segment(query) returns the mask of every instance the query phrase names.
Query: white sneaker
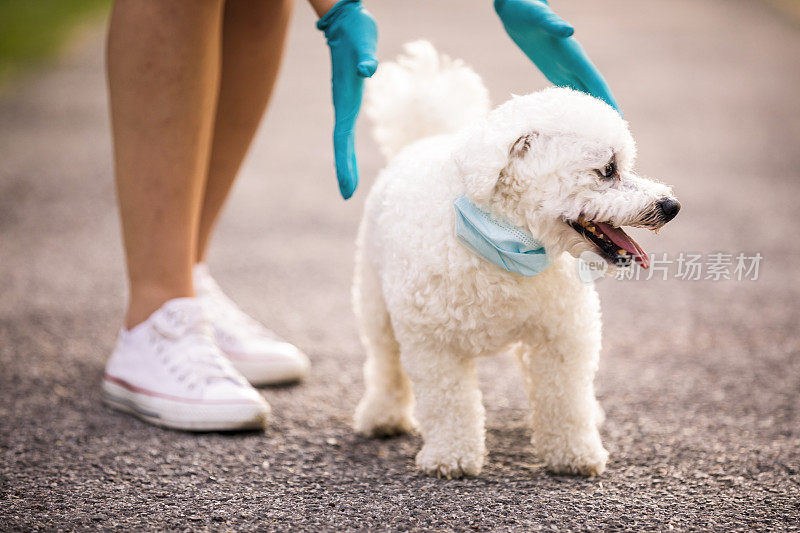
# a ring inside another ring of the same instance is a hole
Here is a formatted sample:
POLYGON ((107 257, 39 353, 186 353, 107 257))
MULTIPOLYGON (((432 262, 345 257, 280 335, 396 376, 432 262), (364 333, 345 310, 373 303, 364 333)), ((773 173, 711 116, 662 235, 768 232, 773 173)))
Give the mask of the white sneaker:
POLYGON ((210 274, 206 264, 200 263, 194 267, 194 281, 196 294, 210 318, 216 343, 238 371, 253 385, 265 385, 291 382, 300 380, 306 376, 310 367, 310 363, 306 355, 293 345, 281 339, 274 333, 246 314, 231 300, 225 295, 210 274))
POLYGON ((167 427, 191 431, 220 431, 264 428, 270 412, 269 406, 262 396, 235 370, 216 345, 213 339, 211 327, 197 298, 177 298, 167 302, 144 322, 129 330, 120 330, 116 347, 107 364, 103 384, 106 402, 113 407, 131 413, 148 422, 167 427))

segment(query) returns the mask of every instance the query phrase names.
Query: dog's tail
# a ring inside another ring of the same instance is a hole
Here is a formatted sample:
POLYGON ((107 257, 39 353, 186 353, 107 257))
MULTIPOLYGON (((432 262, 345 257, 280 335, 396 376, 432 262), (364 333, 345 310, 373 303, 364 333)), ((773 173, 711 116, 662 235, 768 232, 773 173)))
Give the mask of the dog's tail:
POLYGON ((431 43, 421 40, 404 44, 404 54, 400 55, 395 62, 381 64, 376 74, 367 84, 365 111, 374 123, 373 135, 387 159, 391 158, 407 145, 426 137, 454 132, 476 119, 484 117, 489 112, 489 99, 488 92, 479 76, 460 60, 454 60, 445 55, 439 55, 431 43))

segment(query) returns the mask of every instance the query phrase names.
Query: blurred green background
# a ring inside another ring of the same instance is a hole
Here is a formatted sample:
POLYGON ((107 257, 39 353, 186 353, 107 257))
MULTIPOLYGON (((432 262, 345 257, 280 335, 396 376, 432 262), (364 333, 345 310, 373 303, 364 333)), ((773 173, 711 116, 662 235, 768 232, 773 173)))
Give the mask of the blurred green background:
MULTIPOLYGON (((0 87, 14 72, 40 64, 56 55, 72 34, 83 25, 98 20, 106 14, 113 0, 0 0, 0 87)), ((800 0, 766 0, 769 4, 800 24, 800 0)))
POLYGON ((55 55, 74 32, 84 24, 90 23, 104 15, 111 4, 111 0, 0 0, 0 84, 13 73, 27 67, 38 65, 55 55))

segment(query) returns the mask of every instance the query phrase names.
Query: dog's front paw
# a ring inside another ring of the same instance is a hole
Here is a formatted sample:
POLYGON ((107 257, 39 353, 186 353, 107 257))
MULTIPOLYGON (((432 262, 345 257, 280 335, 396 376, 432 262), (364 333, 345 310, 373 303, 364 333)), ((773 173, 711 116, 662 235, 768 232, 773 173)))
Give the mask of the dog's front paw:
POLYGON ((576 475, 590 477, 600 476, 605 471, 608 453, 604 451, 606 456, 588 460, 583 458, 561 462, 547 462, 547 469, 554 474, 565 475, 576 475))
POLYGON ((538 453, 545 462, 549 471, 556 474, 588 476, 592 477, 601 475, 605 470, 608 457, 608 453, 602 445, 598 435, 587 435, 582 438, 576 437, 565 439, 560 439, 556 442, 550 442, 546 445, 538 444, 538 453))
POLYGON ((440 478, 452 479, 464 477, 473 477, 478 475, 482 468, 484 460, 483 450, 470 453, 445 449, 439 449, 425 444, 416 457, 416 463, 419 469, 428 475, 440 478))
POLYGON ((354 417, 354 428, 357 433, 370 437, 384 437, 413 432, 417 426, 410 412, 410 408, 399 406, 395 404, 388 405, 384 403, 374 402, 364 397, 357 407, 354 417))

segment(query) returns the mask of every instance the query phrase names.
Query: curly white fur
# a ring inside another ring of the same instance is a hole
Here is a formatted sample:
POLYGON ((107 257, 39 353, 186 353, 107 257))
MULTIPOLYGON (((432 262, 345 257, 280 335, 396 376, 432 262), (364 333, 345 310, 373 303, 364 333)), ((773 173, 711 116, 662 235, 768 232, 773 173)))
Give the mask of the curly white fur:
POLYGON ((654 227, 664 224, 652 216, 656 201, 670 194, 668 187, 636 176, 631 170, 636 151, 625 121, 605 103, 572 90, 556 88, 514 98, 489 113, 487 92, 478 76, 460 62, 438 57, 430 43, 418 42, 406 46, 407 55, 396 64, 384 64, 369 87, 367 111, 376 123, 375 135, 385 153, 393 157, 370 192, 359 233, 353 301, 367 357, 365 368, 366 391, 355 413, 355 430, 368 435, 387 435, 415 428, 414 403, 424 444, 415 461, 427 474, 448 477, 479 474, 485 459, 484 412, 473 359, 512 348, 521 362, 533 410, 533 443, 536 451, 553 472, 593 475, 602 474, 608 458, 597 431, 603 414, 594 397, 593 379, 598 365, 601 337, 599 300, 593 286, 579 282, 573 257, 594 247, 565 222, 581 216, 614 224, 654 227), (528 228, 556 260, 545 272, 530 278, 505 271, 469 252, 455 237, 453 200, 463 194, 493 214, 528 228), (621 173, 618 180, 602 180, 596 172, 614 155, 621 173))

